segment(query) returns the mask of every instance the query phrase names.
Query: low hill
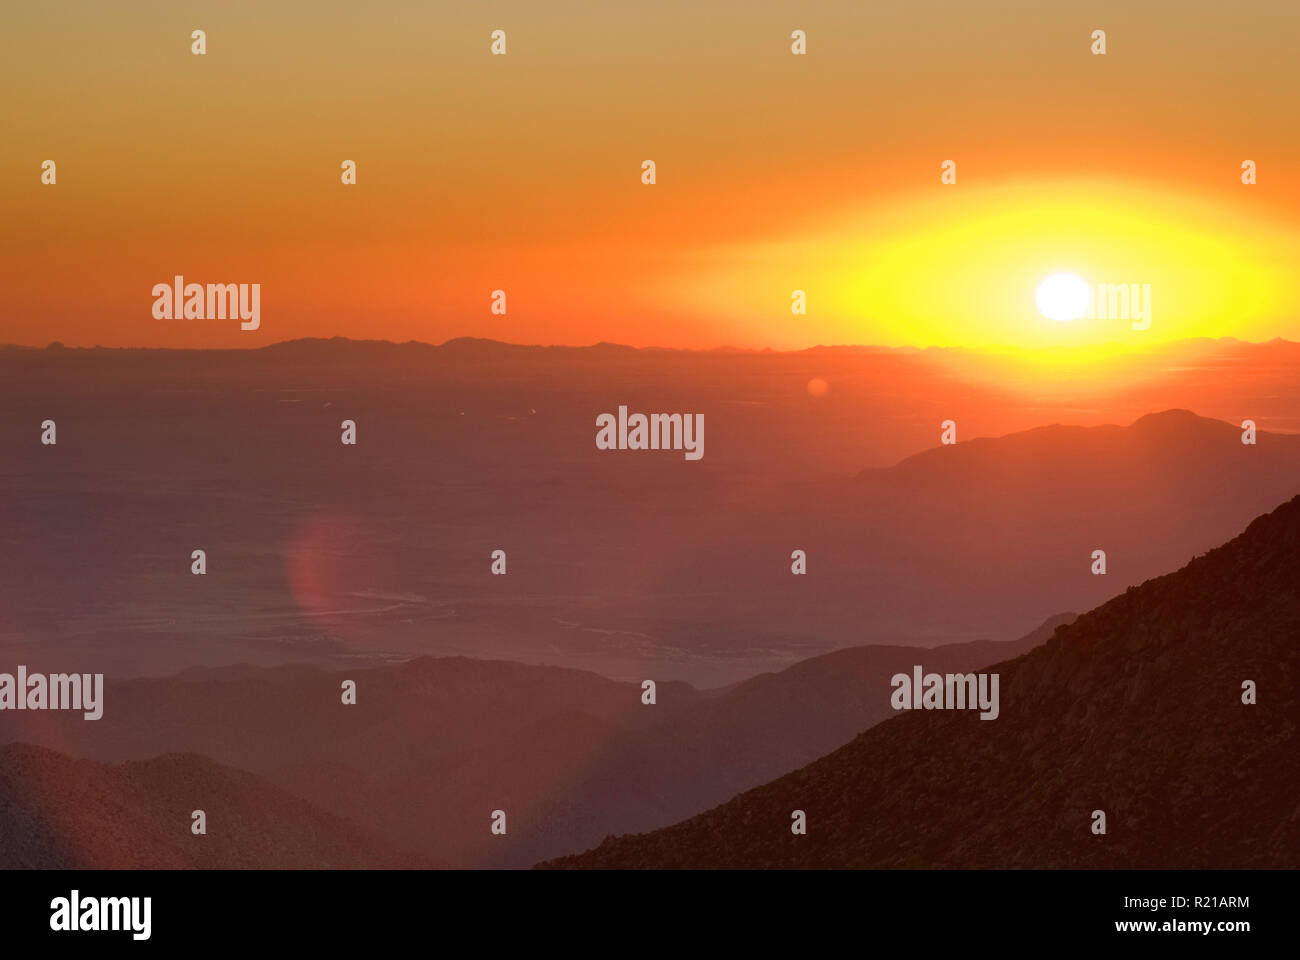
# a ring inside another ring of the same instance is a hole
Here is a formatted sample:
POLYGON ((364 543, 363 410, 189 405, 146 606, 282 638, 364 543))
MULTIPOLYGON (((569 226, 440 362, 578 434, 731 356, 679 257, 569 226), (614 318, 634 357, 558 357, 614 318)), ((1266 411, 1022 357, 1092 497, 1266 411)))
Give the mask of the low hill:
POLYGON ((58 869, 293 868, 369 868, 397 866, 396 858, 375 846, 353 824, 325 813, 254 776, 193 754, 174 754, 114 765, 73 759, 48 749, 24 744, 0 746, 0 868, 58 869), (191 814, 202 809, 206 816, 207 834, 193 835, 191 814))

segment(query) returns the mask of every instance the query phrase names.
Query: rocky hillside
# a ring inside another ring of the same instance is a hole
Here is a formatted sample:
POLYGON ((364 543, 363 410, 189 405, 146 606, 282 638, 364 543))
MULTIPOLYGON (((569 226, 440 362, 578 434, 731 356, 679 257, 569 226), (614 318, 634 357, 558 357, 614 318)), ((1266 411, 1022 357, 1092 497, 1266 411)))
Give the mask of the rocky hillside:
POLYGON ((1252 522, 1243 534, 1171 574, 1144 583, 1061 628, 1043 647, 985 669, 1000 674, 1001 716, 985 722, 973 711, 903 711, 822 759, 684 822, 647 834, 611 837, 592 851, 544 864, 557 867, 1296 867, 1300 861, 1300 518, 1300 496, 1252 522), (807 812, 807 835, 793 835, 790 818, 796 808, 807 812), (1091 830, 1093 810, 1105 811, 1107 833, 1097 836, 1091 830), (1257 684, 1258 704, 1242 704, 1243 681, 1257 684))

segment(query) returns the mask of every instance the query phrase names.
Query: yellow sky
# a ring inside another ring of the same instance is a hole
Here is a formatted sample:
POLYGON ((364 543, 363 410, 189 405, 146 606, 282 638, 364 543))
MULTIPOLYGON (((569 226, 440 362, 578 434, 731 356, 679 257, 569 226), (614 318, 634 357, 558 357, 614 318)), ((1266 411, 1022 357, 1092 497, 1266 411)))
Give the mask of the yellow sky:
POLYGON ((868 329, 873 342, 886 344, 1060 346, 1106 341, 1141 343, 1231 333, 1246 340, 1274 337, 1294 308, 1295 230, 1289 223, 1154 183, 1114 183, 1083 179, 966 185, 960 181, 950 188, 915 192, 885 204, 844 211, 822 227, 771 240, 719 246, 700 256, 688 272, 665 284, 675 302, 763 331, 762 340, 780 340, 788 324, 792 288, 806 289, 809 313, 833 343, 857 343, 868 329), (1104 315, 1061 323, 1045 321, 1033 298, 1041 279, 1065 271, 1089 283, 1149 286, 1150 322, 1104 315))

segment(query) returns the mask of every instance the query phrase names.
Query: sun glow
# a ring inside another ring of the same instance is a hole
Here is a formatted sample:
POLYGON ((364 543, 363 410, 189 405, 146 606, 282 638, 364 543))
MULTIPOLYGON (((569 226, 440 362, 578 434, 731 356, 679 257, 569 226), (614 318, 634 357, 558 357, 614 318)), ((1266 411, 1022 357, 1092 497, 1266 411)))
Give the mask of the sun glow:
POLYGON ((1037 307, 1044 317, 1059 322, 1068 322, 1082 317, 1087 311, 1093 293, 1088 284, 1076 275, 1068 273, 1055 273, 1046 277, 1038 287, 1035 299, 1037 307))
POLYGON ((663 289, 674 308, 726 317, 750 339, 778 346, 804 347, 810 342, 884 345, 1038 348, 1123 344, 1138 346, 1191 337, 1269 338, 1288 311, 1287 254, 1300 239, 1292 226, 1209 198, 1141 184, 1071 181, 936 189, 814 224, 788 237, 694 251, 689 264, 663 289), (1150 323, 1136 327, 1129 317, 1099 310, 1087 323, 1066 322, 1087 313, 1088 299, 1102 285, 1151 290, 1156 309, 1150 323), (791 291, 804 290, 808 313, 791 318, 791 291), (1046 277, 1051 281, 1036 299, 1029 295, 1046 277), (1057 274, 1066 263, 1078 273, 1057 274))

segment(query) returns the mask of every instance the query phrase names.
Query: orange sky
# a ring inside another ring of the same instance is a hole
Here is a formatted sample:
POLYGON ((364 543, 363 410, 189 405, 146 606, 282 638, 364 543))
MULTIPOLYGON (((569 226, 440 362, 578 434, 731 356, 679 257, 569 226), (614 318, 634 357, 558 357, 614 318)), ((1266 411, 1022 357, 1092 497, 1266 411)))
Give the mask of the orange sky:
POLYGON ((30 343, 249 347, 303 335, 440 340, 465 334, 521 342, 797 348, 821 342, 1024 347, 1222 336, 1299 339, 1300 73, 1293 68, 1300 7, 1281 0, 1229 7, 1201 2, 1093 3, 1076 10, 1025 3, 918 2, 891 9, 851 3, 665 3, 238 3, 36 4, 7 13, 0 64, 10 96, 0 108, 0 208, 5 275, 0 341, 30 343), (1147 332, 1109 321, 1049 322, 1033 306, 1037 282, 1058 270, 1099 282, 1151 283, 1154 321, 1147 332), (227 320, 154 320, 151 288, 178 273, 195 282, 261 282, 262 328, 249 334, 227 320), (808 31, 808 56, 790 55, 790 30, 808 31), (490 56, 490 32, 507 30, 508 55, 490 56), (341 160, 357 160, 358 185, 339 184, 341 160), (1090 55, 1091 30, 1107 30, 1108 55, 1090 55), (791 290, 807 290, 808 315, 790 314, 791 290), (1241 160, 1257 161, 1259 184, 1240 184, 1241 160), (508 315, 491 315, 490 292, 507 290, 508 315), (208 54, 190 54, 192 29, 207 30, 208 54), (940 185, 942 160, 957 161, 957 185, 940 185), (657 161, 658 184, 640 184, 642 160, 657 161), (57 161, 57 185, 39 183, 44 159, 57 161))

